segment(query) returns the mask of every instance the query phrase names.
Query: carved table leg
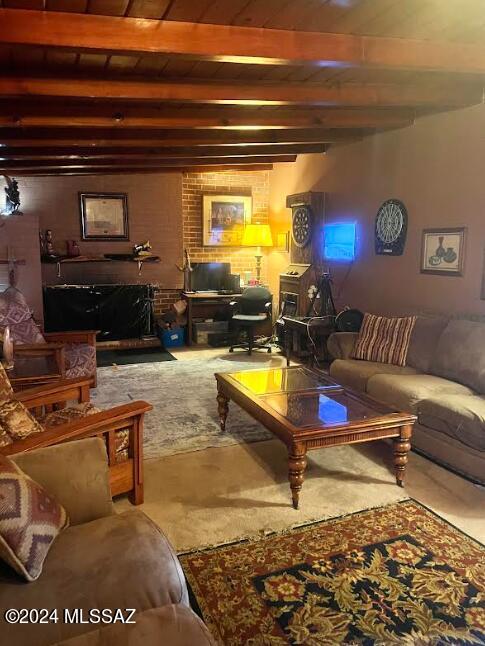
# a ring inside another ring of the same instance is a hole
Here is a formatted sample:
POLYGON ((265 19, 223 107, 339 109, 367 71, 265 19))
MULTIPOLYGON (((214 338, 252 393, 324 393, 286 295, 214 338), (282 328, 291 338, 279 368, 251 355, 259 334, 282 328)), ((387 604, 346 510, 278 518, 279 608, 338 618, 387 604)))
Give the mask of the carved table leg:
POLYGON ((411 443, 410 441, 412 433, 412 425, 405 425, 400 428, 400 436, 394 439, 394 462, 396 477, 396 483, 402 487, 407 463, 408 461, 408 454, 411 448, 411 443))
POLYGON ((304 472, 307 466, 306 449, 305 445, 293 445, 289 450, 289 479, 292 496, 294 510, 299 508, 299 496, 304 480, 304 472))
POLYGON ((221 431, 224 432, 225 430, 229 407, 228 405, 230 400, 220 389, 217 396, 218 411, 220 422, 221 431))

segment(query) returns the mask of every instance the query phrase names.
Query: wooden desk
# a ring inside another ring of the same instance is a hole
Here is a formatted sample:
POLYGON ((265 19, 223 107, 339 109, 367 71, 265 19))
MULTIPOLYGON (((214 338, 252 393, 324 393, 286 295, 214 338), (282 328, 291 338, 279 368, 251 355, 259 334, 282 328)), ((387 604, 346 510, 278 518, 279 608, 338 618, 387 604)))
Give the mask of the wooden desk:
POLYGON ((236 294, 200 293, 191 293, 183 292, 181 298, 187 302, 187 311, 186 309, 187 322, 186 344, 189 346, 193 344, 193 333, 192 335, 193 320, 199 318, 203 319, 208 318, 213 318, 219 312, 230 319, 229 312, 229 303, 237 299, 241 294, 236 294))

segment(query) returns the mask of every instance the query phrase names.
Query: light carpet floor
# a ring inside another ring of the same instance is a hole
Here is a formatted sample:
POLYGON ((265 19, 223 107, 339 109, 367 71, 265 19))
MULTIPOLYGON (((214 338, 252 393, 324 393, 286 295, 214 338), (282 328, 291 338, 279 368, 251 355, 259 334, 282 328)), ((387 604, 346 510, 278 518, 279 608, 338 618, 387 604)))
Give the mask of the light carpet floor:
POLYGON ((214 373, 270 367, 280 367, 285 359, 279 354, 271 355, 256 352, 250 357, 243 353, 229 354, 225 349, 225 354, 219 351, 219 355, 209 354, 199 357, 192 351, 190 360, 113 366, 98 368, 98 385, 92 396, 92 401, 102 409, 136 400, 145 400, 153 405, 153 410, 145 415, 144 438, 144 455, 146 459, 208 448, 270 439, 272 435, 257 422, 237 406, 232 406, 226 433, 220 431, 216 399, 217 392, 214 373))
MULTIPOLYGON (((210 449, 149 460, 145 464, 145 502, 140 508, 166 533, 178 552, 225 543, 267 532, 280 531, 314 520, 334 517, 412 497, 433 509, 438 514, 479 540, 485 541, 485 492, 463 479, 448 472, 416 454, 411 454, 405 490, 396 486, 392 466, 392 448, 384 442, 353 446, 327 448, 309 452, 306 478, 300 498, 300 510, 292 509, 287 473, 286 449, 278 440, 260 442, 210 449)), ((131 509, 127 498, 116 501, 117 511, 131 509)))

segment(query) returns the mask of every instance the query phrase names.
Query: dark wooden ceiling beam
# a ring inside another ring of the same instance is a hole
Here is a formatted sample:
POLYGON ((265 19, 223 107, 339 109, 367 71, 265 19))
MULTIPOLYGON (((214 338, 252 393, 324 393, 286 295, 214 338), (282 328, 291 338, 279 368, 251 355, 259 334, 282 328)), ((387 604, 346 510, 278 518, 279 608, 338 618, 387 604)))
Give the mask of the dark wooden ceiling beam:
POLYGON ((174 129, 200 128, 205 129, 232 129, 257 128, 265 129, 308 128, 395 128, 406 127, 414 122, 414 111, 407 109, 381 109, 359 110, 350 108, 298 109, 293 110, 236 108, 231 109, 163 107, 117 107, 102 105, 89 105, 75 106, 56 104, 48 106, 31 104, 25 105, 0 101, 0 128, 22 127, 117 128, 161 129, 165 128, 174 129))
POLYGON ((98 52, 180 55, 197 59, 258 64, 308 64, 317 66, 368 67, 485 74, 485 46, 452 42, 441 42, 342 34, 292 31, 223 25, 152 20, 84 14, 7 9, 3 8, 0 12, 0 42, 13 45, 60 47, 79 51, 98 52))
POLYGON ((169 167, 151 168, 147 169, 130 167, 120 168, 114 168, 107 171, 105 169, 65 170, 17 170, 14 176, 70 176, 93 175, 142 174, 168 173, 201 172, 215 172, 236 171, 243 172, 273 170, 273 164, 225 164, 221 165, 188 166, 180 167, 169 167))
POLYGON ((238 156, 218 157, 191 157, 175 158, 171 157, 161 158, 152 161, 146 160, 128 161, 124 159, 113 158, 108 160, 90 160, 85 162, 78 160, 64 160, 57 163, 51 160, 33 161, 28 160, 16 161, 0 161, 0 170, 15 172, 22 169, 29 170, 45 169, 49 170, 62 169, 81 169, 102 168, 107 172, 111 168, 125 166, 145 168, 166 166, 171 167, 180 167, 212 164, 217 165, 226 164, 253 164, 257 163, 264 164, 279 162, 292 162, 296 160, 296 155, 274 155, 262 156, 242 155, 238 156))
POLYGON ((369 84, 353 83, 329 85, 294 83, 251 83, 151 81, 108 79, 13 77, 0 77, 0 97, 57 97, 82 99, 154 101, 171 101, 195 103, 249 105, 292 105, 395 106, 461 105, 481 102, 481 88, 468 83, 439 85, 423 84, 416 85, 394 84, 369 84))
POLYGON ((244 155, 266 155, 324 153, 326 148, 325 144, 295 144, 281 145, 269 144, 258 146, 227 146, 175 147, 112 147, 99 148, 85 147, 81 148, 61 147, 49 147, 45 146, 41 149, 33 147, 15 148, 2 148, 0 154, 2 160, 8 161, 28 159, 33 160, 42 160, 46 159, 63 160, 75 159, 79 160, 102 159, 122 159, 127 161, 134 160, 151 160, 168 157, 172 158, 197 156, 212 157, 222 157, 244 155))
POLYGON ((172 130, 168 129, 164 130, 102 129, 36 128, 38 129, 16 127, 0 129, 0 157, 3 148, 25 146, 40 147, 51 146, 84 147, 102 147, 119 146, 126 147, 153 146, 157 147, 166 146, 243 145, 251 145, 271 144, 278 145, 312 143, 333 143, 359 140, 365 133, 374 132, 374 129, 348 128, 327 129, 326 128, 250 131, 188 129, 172 130))

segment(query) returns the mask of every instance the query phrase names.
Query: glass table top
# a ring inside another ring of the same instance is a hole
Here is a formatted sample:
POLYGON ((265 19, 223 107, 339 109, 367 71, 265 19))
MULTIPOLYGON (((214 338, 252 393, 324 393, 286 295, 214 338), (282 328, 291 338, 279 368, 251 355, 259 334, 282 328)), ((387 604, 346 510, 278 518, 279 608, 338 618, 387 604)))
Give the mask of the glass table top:
POLYGON ((344 425, 355 421, 381 417, 383 413, 378 407, 374 408, 366 403, 340 389, 341 390, 329 390, 324 392, 286 393, 271 394, 264 398, 264 402, 270 407, 285 418, 294 426, 301 428, 307 427, 344 425))
POLYGON ((328 377, 314 373, 304 368, 294 368, 288 369, 283 368, 279 369, 272 369, 243 371, 229 374, 233 379, 248 390, 254 395, 263 395, 272 393, 300 391, 313 389, 318 390, 340 387, 328 377))
POLYGON ((257 400, 280 415, 297 428, 336 426, 345 425, 356 421, 377 418, 391 411, 380 404, 347 390, 322 374, 313 372, 305 368, 281 368, 230 373, 230 377, 246 389, 253 399, 257 400))

